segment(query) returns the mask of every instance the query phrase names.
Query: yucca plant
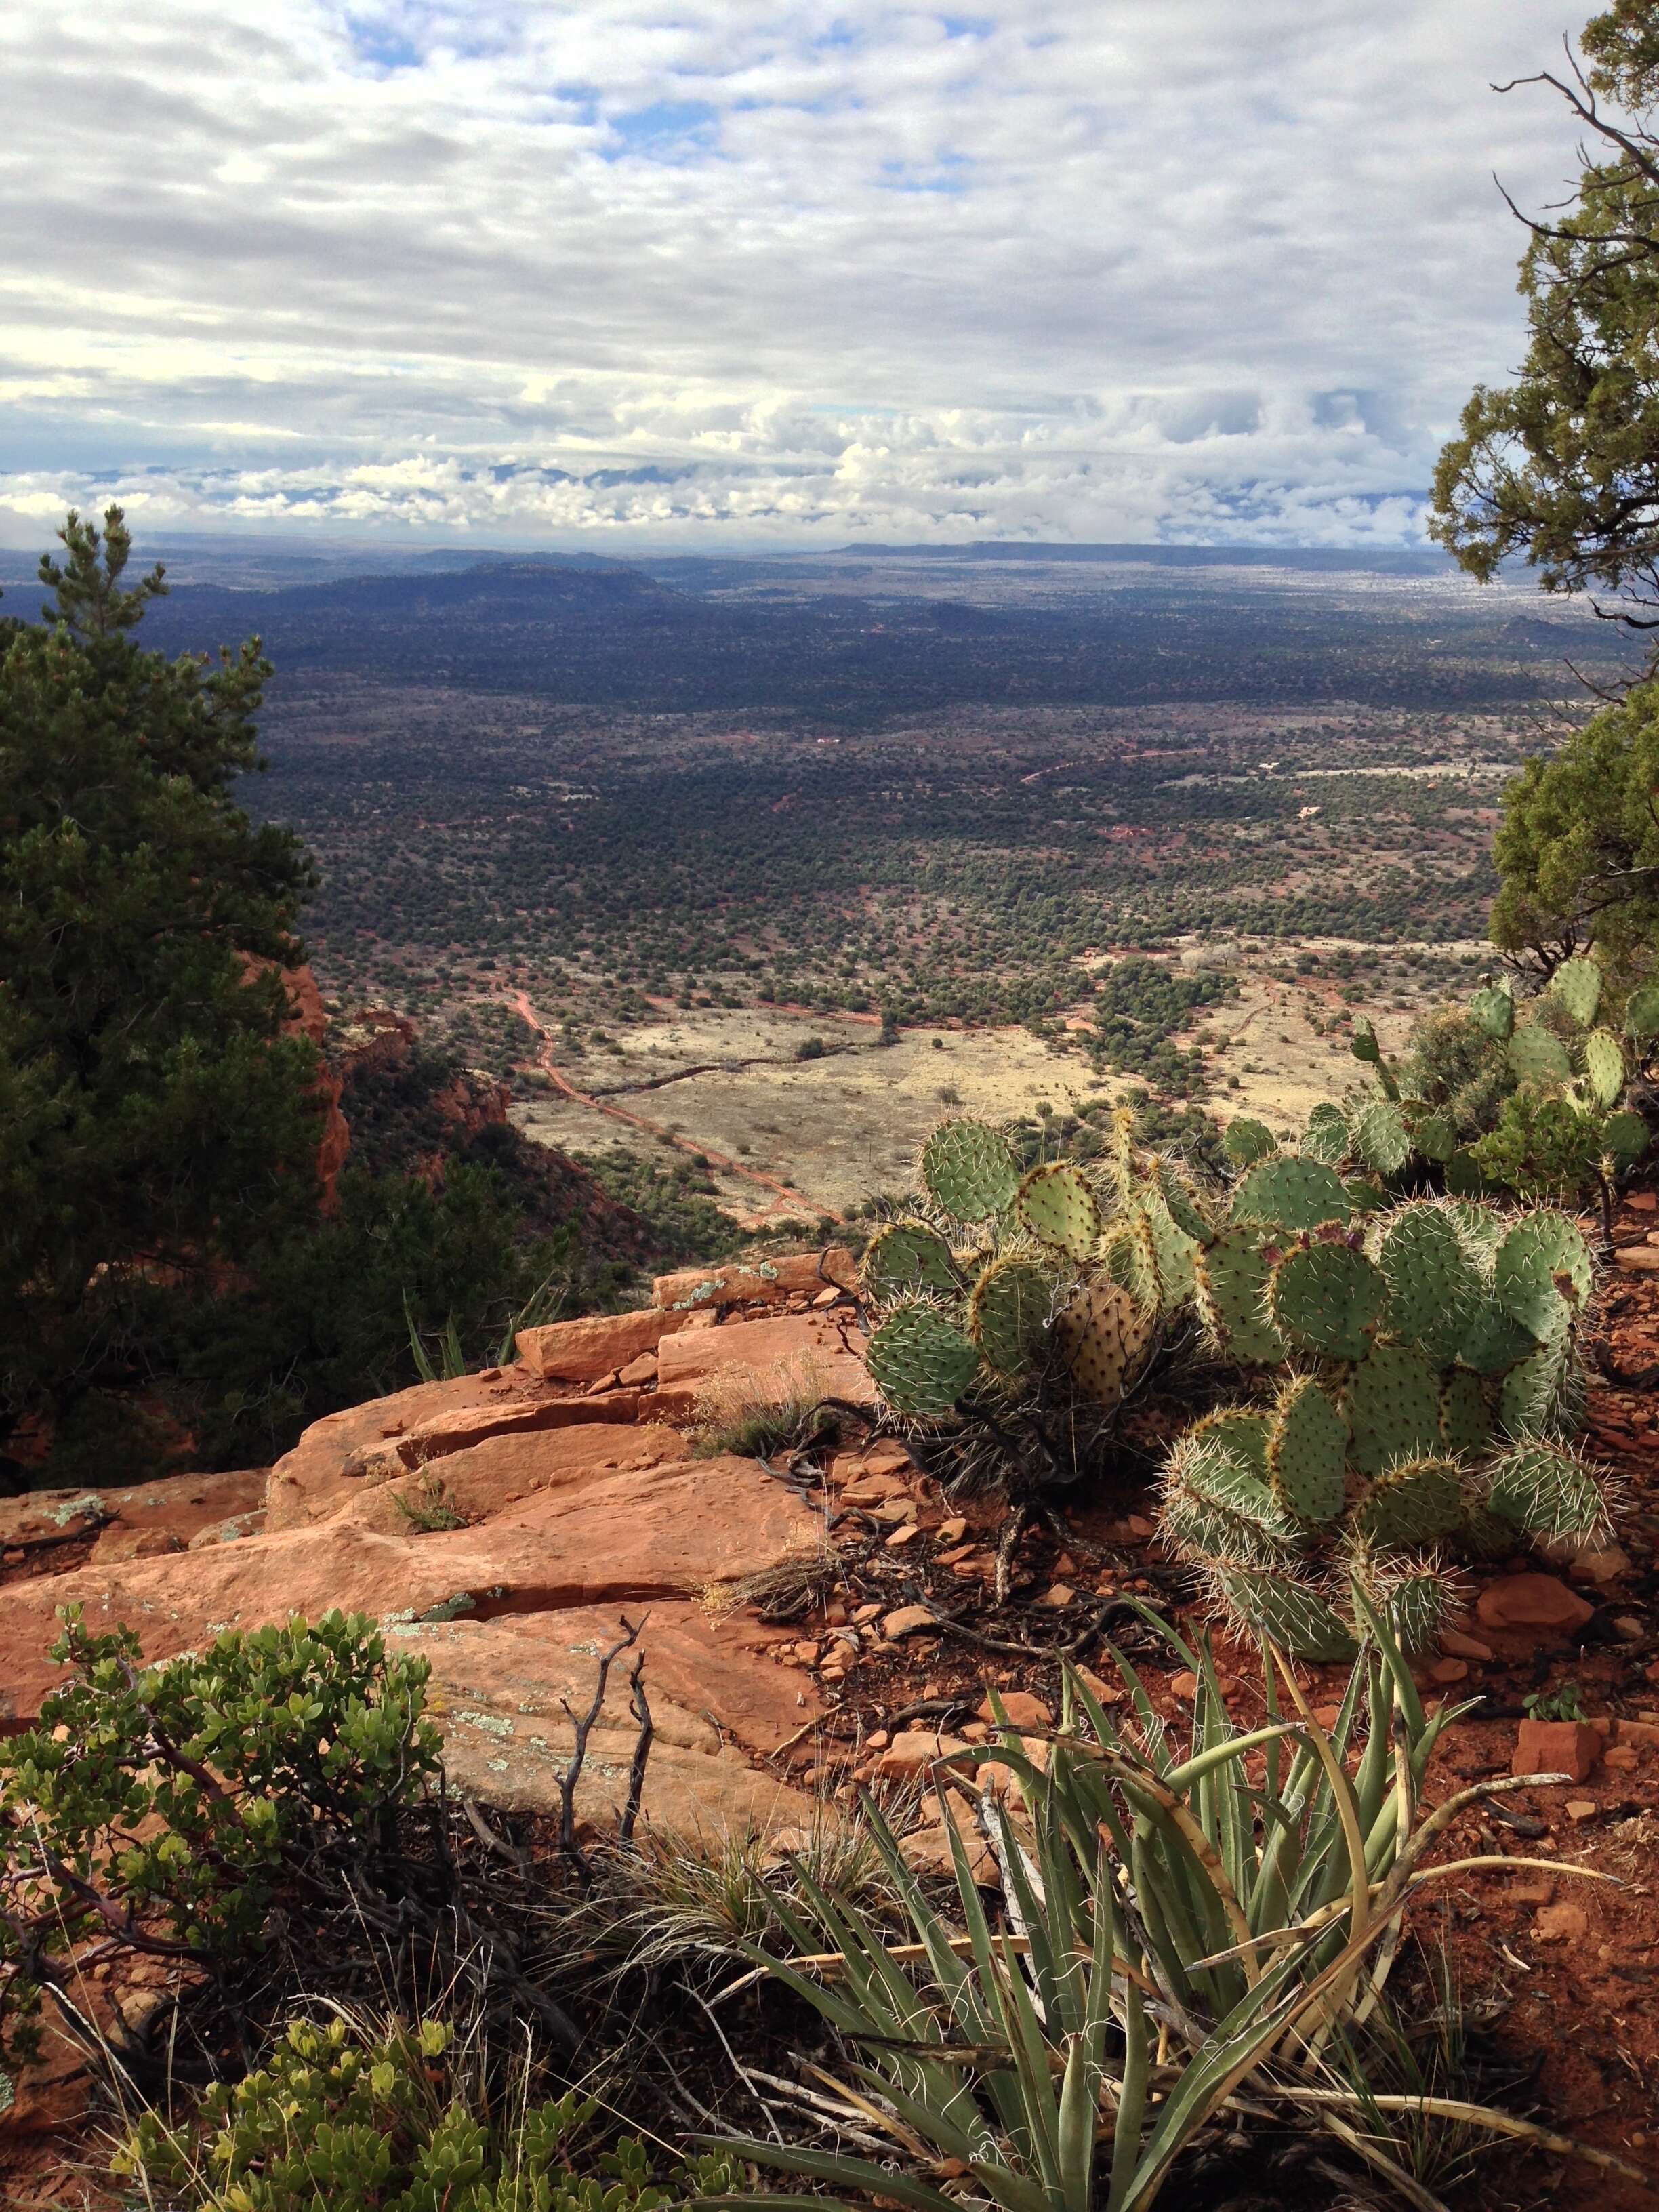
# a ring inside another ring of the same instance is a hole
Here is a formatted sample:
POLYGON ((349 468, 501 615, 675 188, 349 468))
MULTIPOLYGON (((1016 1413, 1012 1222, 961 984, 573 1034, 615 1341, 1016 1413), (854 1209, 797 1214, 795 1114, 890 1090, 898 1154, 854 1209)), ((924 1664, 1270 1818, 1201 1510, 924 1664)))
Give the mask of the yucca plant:
MULTIPOLYGON (((1164 1632, 1199 1677, 1190 1750, 1180 1755, 1160 1723, 1142 1680, 1118 1655, 1133 1719, 1121 1728, 1075 1674, 1066 1675, 1062 1722, 1040 1764, 1019 1733, 1004 1727, 993 1746, 947 1761, 960 1787, 970 1765, 1004 1779, 979 1800, 1004 1875, 1005 1924, 994 1928, 951 1820, 957 1926, 930 1899, 878 1816, 872 1824, 915 1937, 896 1946, 851 1902, 802 1877, 810 1913, 780 1909, 800 1955, 784 1962, 754 1950, 754 1962, 815 2008, 856 2053, 840 2112, 884 2157, 756 2140, 720 2141, 718 2148, 817 2184, 833 2204, 902 2203, 925 2212, 957 2212, 965 2199, 1015 2212, 1146 2212, 1213 2119, 1249 2085, 1250 2105, 1354 2136, 1341 2118, 1392 2100, 1330 2081, 1320 2053, 1380 2002, 1405 1905, 1423 1885, 1482 1867, 1541 1863, 1487 1856, 1429 1868, 1427 1851, 1468 1804, 1516 1784, 1486 1782, 1422 1815, 1419 1798, 1427 1759, 1457 1710, 1425 1717, 1399 1647, 1379 1617, 1369 1655, 1353 1668, 1334 1729, 1318 1727, 1290 1670, 1269 1655, 1266 1723, 1243 1730, 1230 1720, 1208 1654, 1164 1632)), ((1522 2133, 1527 2124, 1459 2105, 1457 2117, 1522 2133)), ((1403 2179, 1374 2147, 1360 2154, 1403 2179)), ((764 2206, 767 2197, 730 2197, 727 2205, 764 2206)))

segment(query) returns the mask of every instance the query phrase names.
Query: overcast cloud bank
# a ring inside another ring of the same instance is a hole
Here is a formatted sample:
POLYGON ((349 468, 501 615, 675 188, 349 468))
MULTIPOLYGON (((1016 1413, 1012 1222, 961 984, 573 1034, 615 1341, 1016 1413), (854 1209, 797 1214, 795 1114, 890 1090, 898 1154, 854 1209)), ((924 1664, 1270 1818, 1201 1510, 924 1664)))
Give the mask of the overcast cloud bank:
POLYGON ((1559 196, 1573 144, 1547 94, 1491 94, 1487 82, 1543 66, 1578 15, 1539 0, 1039 0, 962 15, 860 0, 401 0, 349 9, 325 0, 163 0, 122 15, 72 0, 54 12, 0 15, 8 124, 0 138, 0 538, 32 542, 66 503, 122 499, 141 529, 327 525, 608 548, 1026 537, 1383 545, 1418 543, 1431 458, 1474 380, 1501 380, 1521 351, 1516 231, 1491 182, 1494 169, 1523 202, 1559 196))

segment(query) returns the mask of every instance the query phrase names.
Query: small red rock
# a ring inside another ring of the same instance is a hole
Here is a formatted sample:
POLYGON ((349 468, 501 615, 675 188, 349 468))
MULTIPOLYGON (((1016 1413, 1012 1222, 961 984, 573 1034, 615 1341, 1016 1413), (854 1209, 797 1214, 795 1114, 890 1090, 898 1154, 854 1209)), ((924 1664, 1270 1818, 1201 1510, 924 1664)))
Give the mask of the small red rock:
POLYGON ((1195 1698, 1199 1687, 1198 1676, 1190 1670, 1182 1670, 1171 1678, 1169 1686, 1172 1695, 1186 1699, 1195 1698))
POLYGON ((1525 1720, 1520 1724, 1510 1771, 1512 1774, 1560 1773, 1578 1783, 1587 1778, 1602 1752, 1602 1740, 1599 1732, 1583 1722, 1525 1720))
MULTIPOLYGON (((1008 1722, 1015 1728, 1047 1728, 1052 1723, 1052 1713, 1047 1704, 1032 1693, 1017 1691, 1000 1692, 1000 1701, 1008 1722)), ((977 1708, 977 1715, 981 1721, 991 1723, 996 1718, 988 1696, 977 1708)))
POLYGON ((1476 1607, 1477 1617, 1483 1626, 1498 1630, 1528 1628, 1561 1630, 1581 1626, 1590 1619, 1595 1608, 1557 1577, 1531 1571, 1504 1577, 1488 1585, 1480 1594, 1476 1607))
POLYGON ((1535 1915, 1532 1930, 1536 1940, 1545 1942, 1583 1942, 1589 1934, 1588 1915, 1581 1905, 1567 1901, 1544 1905, 1535 1915))

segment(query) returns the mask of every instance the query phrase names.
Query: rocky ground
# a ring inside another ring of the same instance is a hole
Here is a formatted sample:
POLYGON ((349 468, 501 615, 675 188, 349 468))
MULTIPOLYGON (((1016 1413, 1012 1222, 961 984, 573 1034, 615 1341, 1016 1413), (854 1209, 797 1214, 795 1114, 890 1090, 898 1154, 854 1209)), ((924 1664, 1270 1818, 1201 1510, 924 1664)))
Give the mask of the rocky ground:
MULTIPOLYGON (((131 1623, 155 1658, 199 1647, 221 1629, 335 1606, 363 1608, 429 1657, 450 1780, 471 1799, 530 1816, 557 1812, 576 1711, 589 1702, 599 1653, 640 1621, 655 1736, 645 1780, 645 1817, 664 1829, 757 1828, 787 1838, 866 1786, 909 1808, 933 1759, 986 1734, 993 1684, 1017 1723, 1045 1723, 1054 1712, 1062 1650, 1115 1699, 1109 1637, 1133 1656, 1176 1729, 1194 1686, 1127 1601, 1158 1608, 1196 1632, 1182 1580, 1155 1544, 1146 1486, 1158 1434, 1191 1408, 1150 1401, 1111 1488, 1028 1530, 1009 1558, 1007 1601, 994 1597, 1002 1510, 991 1498, 948 1496, 919 1451, 881 1427, 861 1360, 848 1255, 829 1253, 663 1278, 648 1310, 526 1330, 514 1366, 416 1388, 319 1422, 275 1468, 0 1503, 0 1723, 27 1726, 56 1675, 45 1654, 60 1605, 79 1602, 91 1627, 131 1623), (742 1395, 746 1377, 775 1392, 781 1378, 842 1402, 836 1442, 787 1462, 696 1454, 686 1431, 709 1393, 742 1395)), ((1430 1696, 1481 1701, 1449 1734, 1430 1775, 1433 1797, 1495 1773, 1561 1769, 1577 1778, 1463 1815, 1443 1840, 1449 1858, 1503 1851, 1577 1863, 1620 1885, 1476 1871, 1436 1888, 1415 1932, 1449 1950, 1474 2024, 1553 2124, 1659 2173, 1659 1206, 1647 1190, 1626 1200, 1590 1334, 1590 1442, 1620 1478, 1618 1545, 1572 1560, 1502 1562, 1472 1581, 1467 1619, 1419 1670, 1430 1696), (1526 1696, 1576 1683, 1589 1723, 1522 1742, 1526 1696)), ((11 2203, 50 2204, 84 2100, 61 2050, 22 2088, 0 2144, 11 2203)), ((1638 2208, 1655 2196, 1532 2153, 1493 2163, 1479 2203, 1638 2208)), ((624 1797, 638 1726, 617 1678, 589 1743, 576 1802, 583 1822, 602 1830, 624 1797)), ((1239 1719, 1261 1710, 1257 1658, 1218 1633, 1216 1658, 1239 1719)), ((905 1855, 923 1872, 948 1863, 942 1815, 910 1812, 905 1855)), ((1333 1695, 1336 1670, 1302 1669, 1316 1705, 1333 1695)))

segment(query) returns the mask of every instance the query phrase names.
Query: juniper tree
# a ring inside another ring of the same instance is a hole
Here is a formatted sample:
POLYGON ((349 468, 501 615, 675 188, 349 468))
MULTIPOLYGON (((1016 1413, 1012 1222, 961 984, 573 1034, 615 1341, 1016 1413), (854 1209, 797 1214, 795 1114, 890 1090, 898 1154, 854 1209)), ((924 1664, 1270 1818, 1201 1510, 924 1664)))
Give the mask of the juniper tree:
MULTIPOLYGON (((313 1048, 283 1033, 286 1004, 278 971, 301 957, 294 929, 310 865, 290 833, 252 823, 232 796, 236 779, 259 766, 253 720, 270 670, 256 640, 210 659, 142 651, 131 635, 146 603, 165 589, 161 570, 126 584, 130 541, 119 507, 109 509, 102 533, 72 512, 60 533, 65 557, 41 562, 45 623, 0 629, 0 1454, 21 1427, 37 1420, 63 1440, 94 1428, 107 1391, 144 1382, 146 1353, 131 1325, 134 1305, 161 1283, 219 1278, 276 1225, 315 1215, 318 1123, 313 1048)), ((130 1471, 118 1458, 103 1479, 130 1471)))

